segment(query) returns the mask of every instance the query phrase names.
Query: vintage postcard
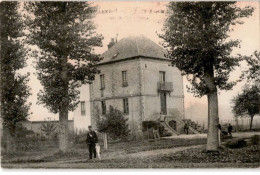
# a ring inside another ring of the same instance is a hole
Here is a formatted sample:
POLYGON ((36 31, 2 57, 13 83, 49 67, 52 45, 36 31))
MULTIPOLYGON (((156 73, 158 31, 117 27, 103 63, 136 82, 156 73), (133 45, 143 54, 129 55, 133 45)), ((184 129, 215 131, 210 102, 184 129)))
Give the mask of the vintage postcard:
POLYGON ((154 168, 158 169, 195 168, 205 169, 214 168, 260 168, 260 5, 259 1, 102 1, 0 1, 0 46, 1 152, 1 169, 141 169, 154 168))

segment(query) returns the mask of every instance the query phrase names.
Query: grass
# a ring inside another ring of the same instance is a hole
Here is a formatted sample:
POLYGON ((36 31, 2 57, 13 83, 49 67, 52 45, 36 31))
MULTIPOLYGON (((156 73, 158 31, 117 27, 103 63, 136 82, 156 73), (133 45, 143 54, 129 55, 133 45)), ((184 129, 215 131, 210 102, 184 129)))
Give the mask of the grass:
POLYGON ((164 152, 169 148, 174 148, 186 146, 197 145, 205 145, 207 139, 201 138, 203 139, 161 139, 156 142, 147 140, 141 141, 119 142, 109 143, 107 151, 102 150, 102 156, 106 158, 102 160, 88 160, 88 151, 86 146, 82 145, 75 145, 66 153, 59 152, 58 150, 48 149, 44 151, 34 152, 18 153, 11 155, 4 155, 2 162, 2 167, 5 168, 79 168, 90 169, 113 168, 251 168, 260 167, 260 150, 259 145, 255 145, 249 144, 249 146, 237 149, 223 148, 219 154, 213 153, 205 153, 205 146, 200 146, 196 148, 187 149, 183 151, 175 152, 168 151, 161 154, 159 150, 165 149, 164 152), (139 155, 145 151, 150 151, 153 150, 157 150, 158 154, 143 156, 132 156, 135 155, 139 155))
MULTIPOLYGON (((86 144, 82 145, 81 143, 77 145, 71 145, 71 147, 67 153, 63 153, 59 151, 57 147, 56 148, 45 145, 46 149, 42 149, 37 151, 25 151, 13 153, 14 154, 3 155, 2 161, 3 163, 7 162, 11 163, 40 162, 51 162, 64 160, 77 159, 83 159, 88 157, 88 149, 86 144)), ((136 153, 144 151, 148 151, 152 150, 172 148, 176 147, 185 146, 204 144, 206 143, 206 139, 163 139, 156 141, 158 142, 145 140, 133 141, 129 141, 112 143, 108 143, 108 150, 101 149, 102 154, 107 157, 109 156, 114 157, 118 154, 127 154, 136 153)))
POLYGON ((240 168, 245 167, 247 168, 252 167, 260 167, 260 150, 259 146, 253 145, 239 149, 235 149, 223 148, 223 149, 219 154, 211 153, 206 153, 203 148, 196 148, 187 150, 173 154, 168 155, 159 157, 157 159, 162 162, 173 162, 179 164, 186 164, 189 168, 190 164, 197 164, 195 165, 203 164, 201 165, 206 164, 212 167, 217 168, 215 167, 230 168, 235 167, 240 168))
POLYGON ((188 146, 194 145, 205 144, 206 142, 206 138, 201 138, 203 139, 163 139, 159 140, 156 142, 152 140, 151 141, 147 140, 140 141, 122 142, 108 145, 109 149, 108 151, 123 150, 127 153, 135 153, 143 151, 147 151, 160 149, 175 148, 173 147, 188 146))
POLYGON ((140 158, 136 157, 115 158, 111 159, 101 160, 85 160, 74 162, 67 162, 62 163, 56 162, 31 163, 23 164, 7 164, 2 167, 9 168, 68 168, 92 169, 113 168, 127 168, 125 169, 134 168, 256 168, 260 166, 260 152, 259 147, 253 145, 244 148, 238 149, 230 149, 224 148, 220 154, 213 154, 205 153, 204 147, 190 149, 176 153, 160 155, 149 157, 140 158))

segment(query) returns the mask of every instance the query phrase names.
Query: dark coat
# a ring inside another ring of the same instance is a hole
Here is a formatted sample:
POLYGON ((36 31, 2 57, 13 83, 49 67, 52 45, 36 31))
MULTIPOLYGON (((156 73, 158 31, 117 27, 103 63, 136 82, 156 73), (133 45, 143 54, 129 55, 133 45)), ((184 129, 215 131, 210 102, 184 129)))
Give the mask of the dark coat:
POLYGON ((86 142, 88 145, 92 144, 90 145, 98 143, 98 139, 97 135, 95 131, 91 131, 87 133, 87 137, 86 142))
POLYGON ((231 132, 233 128, 230 124, 228 127, 228 132, 231 132))

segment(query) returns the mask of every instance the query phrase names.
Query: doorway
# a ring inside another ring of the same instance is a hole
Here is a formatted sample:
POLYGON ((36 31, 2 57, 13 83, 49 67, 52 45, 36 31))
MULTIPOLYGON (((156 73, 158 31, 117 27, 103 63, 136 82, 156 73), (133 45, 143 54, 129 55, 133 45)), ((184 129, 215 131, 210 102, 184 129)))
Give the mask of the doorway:
POLYGON ((161 92, 160 94, 161 108, 161 114, 167 115, 165 114, 167 114, 167 110, 166 97, 166 93, 165 92, 161 92))

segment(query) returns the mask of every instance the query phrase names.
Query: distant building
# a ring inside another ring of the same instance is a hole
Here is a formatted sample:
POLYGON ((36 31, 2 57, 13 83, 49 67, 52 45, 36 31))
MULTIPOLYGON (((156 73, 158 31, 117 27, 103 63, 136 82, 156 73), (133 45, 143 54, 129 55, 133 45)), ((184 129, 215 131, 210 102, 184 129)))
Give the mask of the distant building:
MULTIPOLYGON (((142 37, 127 37, 129 38, 124 38, 117 42, 113 41, 109 44, 109 48, 102 56, 104 59, 99 63, 98 68, 100 70, 100 74, 95 76, 95 80, 90 86, 90 104, 91 122, 93 127, 96 128, 96 118, 97 108, 101 114, 105 114, 110 105, 122 111, 129 120, 129 128, 135 136, 142 136, 142 122, 147 121, 159 121, 176 133, 181 131, 183 127, 184 109, 183 79, 179 69, 170 65, 171 63, 169 59, 165 58, 166 51, 161 47, 149 39, 142 37)), ((84 107, 81 101, 80 109, 84 112, 84 107)))
POLYGON ((79 103, 77 108, 73 111, 74 125, 74 127, 75 131, 79 132, 80 131, 87 130, 89 125, 91 125, 90 110, 89 91, 89 87, 88 85, 84 85, 79 89, 80 91, 80 103, 79 103))
MULTIPOLYGON (((34 132, 35 133, 37 133, 42 135, 43 133, 41 127, 42 129, 42 126, 48 122, 56 126, 56 130, 54 131, 58 131, 58 127, 59 121, 31 121, 28 120, 20 122, 25 128, 34 132)), ((69 132, 73 132, 74 130, 74 122, 73 120, 69 120, 68 123, 69 132)))

